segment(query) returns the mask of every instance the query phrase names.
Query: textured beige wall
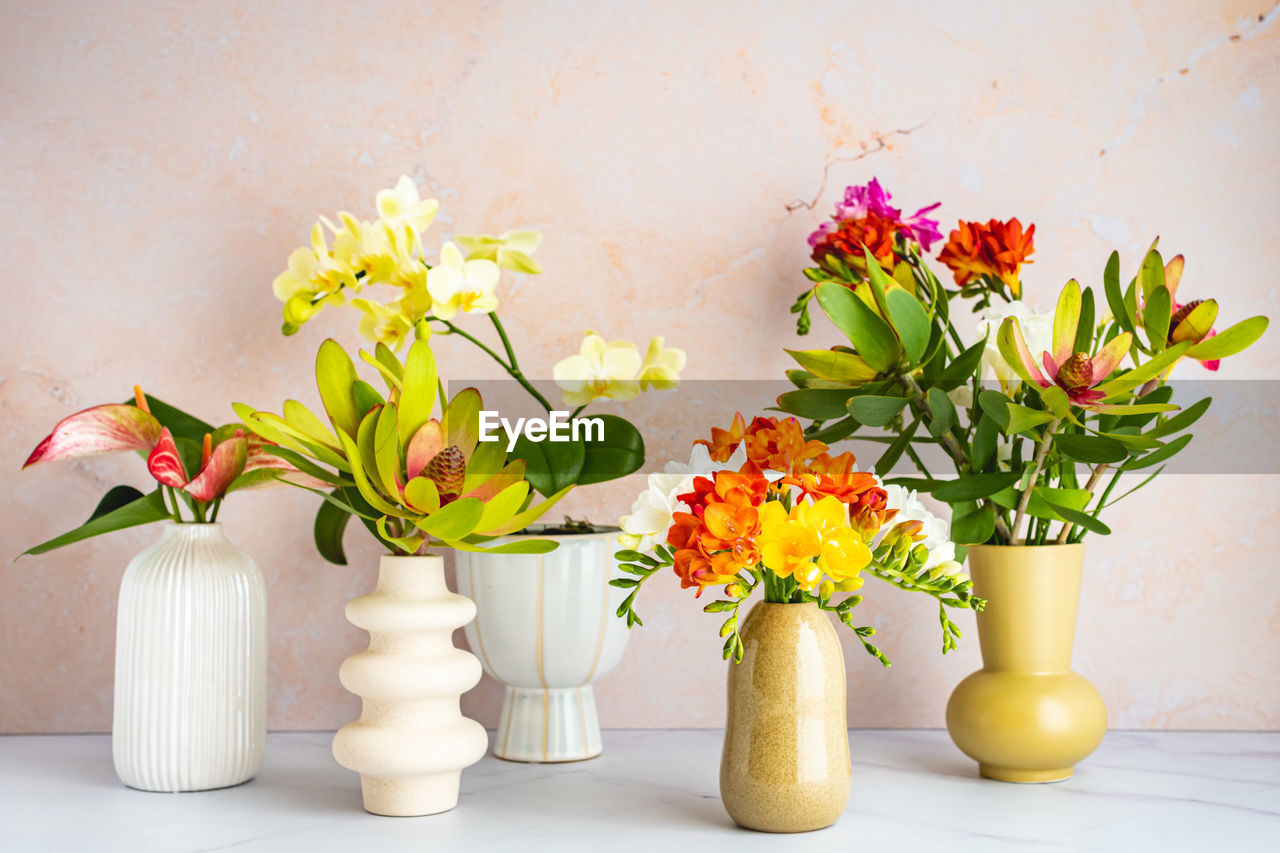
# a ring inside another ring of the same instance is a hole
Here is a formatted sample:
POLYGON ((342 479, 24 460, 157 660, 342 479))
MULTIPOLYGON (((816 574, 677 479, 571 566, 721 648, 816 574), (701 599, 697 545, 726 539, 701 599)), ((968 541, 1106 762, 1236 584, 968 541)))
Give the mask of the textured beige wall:
MULTIPOLYGON (((690 378, 780 378, 794 334, 787 308, 800 285, 806 237, 846 184, 879 176, 908 208, 942 199, 944 220, 1017 215, 1038 225, 1031 301, 1047 308, 1066 275, 1096 279, 1113 245, 1134 258, 1154 233, 1190 258, 1183 291, 1218 297, 1225 317, 1280 312, 1273 288, 1280 207, 1280 27, 1269 1, 1136 3, 428 3, 8 3, 0 36, 0 264, 7 307, 0 315, 0 539, 8 556, 80 519, 107 485, 142 480, 135 459, 94 460, 17 472, 27 452, 63 413, 125 395, 133 382, 213 418, 227 419, 232 398, 273 406, 289 394, 313 401, 308 362, 326 334, 354 343, 352 318, 332 314, 285 340, 269 284, 317 212, 369 204, 373 192, 406 171, 445 203, 440 233, 529 225, 545 230, 544 275, 503 290, 504 310, 532 371, 573 350, 583 327, 640 339, 659 332, 688 351, 690 378)), ((1076 664, 1100 686, 1117 727, 1260 729, 1280 724, 1280 599, 1274 543, 1280 487, 1277 477, 1179 477, 1149 488, 1108 517, 1118 536, 1090 541, 1076 664)), ((127 560, 157 533, 127 532, 0 568, 0 731, 83 731, 109 728, 116 588, 127 560)), ((311 497, 295 492, 258 493, 230 502, 223 516, 233 539, 257 559, 270 584, 272 728, 330 728, 354 716, 357 704, 336 683, 337 665, 362 639, 341 617, 343 602, 371 585, 375 548, 351 534, 352 568, 331 567, 310 552, 311 497)), ((715 624, 674 582, 654 583, 622 667, 598 685, 603 719, 610 727, 720 725, 724 679, 715 624)), ((960 653, 941 659, 931 603, 878 588, 863 607, 897 664, 888 672, 849 647, 852 725, 939 726, 948 690, 978 662, 972 632, 960 653)), ((1225 369, 1237 378, 1276 378, 1280 336, 1274 333, 1225 369)), ((630 505, 631 483, 581 491, 568 508, 612 517, 630 505)), ((451 375, 494 376, 470 353, 443 343, 439 354, 451 375)), ((469 711, 492 726, 499 693, 488 680, 464 700, 469 711)), ((1264 437, 1276 439, 1276 412, 1260 412, 1264 437)), ((819 323, 814 344, 835 342, 819 323)))

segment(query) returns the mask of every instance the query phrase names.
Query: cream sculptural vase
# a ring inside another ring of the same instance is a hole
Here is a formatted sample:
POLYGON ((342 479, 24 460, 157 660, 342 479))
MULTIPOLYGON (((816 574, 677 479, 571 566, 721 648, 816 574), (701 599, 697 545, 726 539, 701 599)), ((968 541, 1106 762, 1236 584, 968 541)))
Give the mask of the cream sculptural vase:
POLYGON ((951 738, 965 754, 977 761, 982 776, 1006 782, 1052 782, 1072 777, 1075 764, 1091 754, 1101 742, 1107 727, 1106 709, 1100 694, 1088 680, 1071 670, 1072 649, 1081 581, 1084 549, 1082 544, 1042 546, 971 546, 967 555, 975 595, 988 599, 986 607, 976 616, 984 667, 959 683, 948 703, 946 717, 951 738))
POLYGON ((112 746, 115 769, 124 784, 141 790, 171 792, 207 790, 237 785, 253 777, 262 765, 266 730, 266 601, 263 577, 252 560, 224 537, 221 524, 167 523, 160 540, 137 555, 123 574, 118 608, 112 746))
MULTIPOLYGON (((532 762, 561 762, 583 760, 602 754, 602 742, 592 683, 615 668, 625 648, 629 631, 615 613, 627 592, 608 585, 614 571, 617 531, 567 535, 538 535, 559 542, 556 550, 540 555, 458 553, 457 588, 476 602, 477 619, 465 629, 469 646, 480 656, 485 672, 505 685, 505 695, 494 743, 494 755, 505 760, 532 762)), ((501 541, 520 541, 517 536, 501 541)))
POLYGON ((814 603, 782 604, 761 601, 752 608, 739 628, 745 651, 741 662, 728 664, 727 718, 720 773, 720 790, 725 809, 736 823, 750 829, 772 832, 805 832, 831 826, 844 811, 851 791, 851 767, 846 716, 846 685, 843 652, 830 618, 814 603))
POLYGON ((461 715, 459 696, 476 685, 482 672, 475 656, 452 645, 452 632, 473 619, 476 608, 468 598, 450 592, 445 583, 443 558, 436 556, 382 557, 375 592, 353 599, 346 607, 347 620, 370 633, 369 648, 346 659, 339 672, 342 685, 362 698, 362 716, 338 730, 333 740, 333 756, 343 766, 360 774, 364 808, 371 813, 390 816, 413 816, 440 813, 456 807, 462 769, 476 762, 485 752, 488 737, 480 724, 461 715))

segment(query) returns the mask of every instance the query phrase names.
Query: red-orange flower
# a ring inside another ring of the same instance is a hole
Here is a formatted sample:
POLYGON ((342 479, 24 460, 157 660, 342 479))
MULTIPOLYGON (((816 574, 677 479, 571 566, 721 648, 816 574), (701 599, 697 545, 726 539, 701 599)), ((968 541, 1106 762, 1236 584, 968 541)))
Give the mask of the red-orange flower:
POLYGON ((910 234, 909 229, 902 222, 887 218, 873 211, 869 211, 860 218, 842 220, 836 223, 836 228, 822 235, 814 245, 811 257, 820 265, 825 266, 828 257, 833 255, 847 266, 861 270, 865 268, 864 245, 883 268, 891 269, 896 265, 895 246, 895 236, 901 231, 910 234))
POLYGON ((790 474, 807 460, 813 459, 830 449, 822 441, 806 440, 798 420, 794 418, 787 418, 780 421, 776 418, 756 417, 748 428, 744 437, 749 461, 762 470, 772 470, 790 474))
POLYGON ((1002 282, 1016 299, 1020 294, 1019 270, 1023 264, 1032 263, 1029 259, 1034 250, 1033 241, 1035 225, 1031 225, 1024 231, 1021 222, 1015 217, 1006 222, 993 219, 986 223, 960 221, 956 230, 951 231, 948 241, 939 255, 939 260, 953 271, 955 282, 966 296, 976 291, 985 280, 1002 282))
MULTIPOLYGON (((850 525, 867 540, 873 538, 883 525, 897 515, 897 510, 887 507, 887 491, 877 486, 861 492, 854 501, 849 502, 850 525)), ((918 528, 920 522, 914 522, 918 528)))
POLYGON ((877 486, 877 480, 872 473, 855 471, 856 457, 851 453, 847 452, 835 457, 823 452, 806 466, 783 478, 782 483, 796 487, 805 495, 818 499, 825 496, 832 496, 845 503, 855 503, 864 492, 877 486))
POLYGON ((742 440, 745 433, 745 423, 741 413, 736 413, 729 430, 713 427, 711 431, 712 436, 711 440, 696 440, 694 445, 702 445, 709 448, 711 460, 721 463, 727 462, 742 440))

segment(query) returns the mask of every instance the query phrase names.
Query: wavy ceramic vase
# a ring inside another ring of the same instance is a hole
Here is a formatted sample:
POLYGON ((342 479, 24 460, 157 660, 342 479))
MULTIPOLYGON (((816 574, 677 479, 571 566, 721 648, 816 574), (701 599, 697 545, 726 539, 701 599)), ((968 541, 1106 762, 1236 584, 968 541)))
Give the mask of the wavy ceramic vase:
POLYGON ((851 791, 851 769, 846 714, 845 668, 841 646, 828 616, 813 603, 785 604, 757 602, 739 628, 745 649, 742 661, 728 666, 727 720, 720 775, 721 798, 730 816, 742 827, 769 832, 803 832, 831 826, 843 812, 851 791))
POLYGON ((541 536, 559 542, 557 550, 541 555, 458 553, 457 580, 459 590, 476 602, 477 619, 465 628, 469 646, 480 656, 485 672, 505 685, 505 695, 494 743, 494 755, 507 760, 531 762, 561 762, 583 760, 602 754, 602 742, 592 683, 615 668, 623 653, 629 635, 625 623, 614 614, 627 592, 608 585, 614 570, 617 531, 603 533, 541 536))
POLYGON ((118 608, 112 752, 117 774, 126 785, 142 790, 170 792, 207 790, 241 784, 254 776, 262 765, 266 730, 266 602, 263 578, 251 558, 226 540, 220 524, 164 524, 161 540, 135 556, 123 575, 118 608))
POLYGON ((478 682, 481 671, 475 656, 452 645, 452 632, 472 620, 476 609, 470 600, 447 590, 441 556, 398 557, 383 556, 375 592, 349 601, 346 612, 349 622, 370 632, 369 648, 346 659, 339 672, 342 685, 362 698, 362 715, 336 732, 332 748, 335 759, 343 766, 360 774, 364 808, 371 813, 390 816, 414 816, 441 813, 457 806, 461 770, 479 760, 487 747, 487 736, 480 724, 460 714, 459 696, 478 682))
POLYGON ((989 601, 977 619, 984 668, 968 677, 954 690, 947 707, 947 726, 954 743, 967 755, 977 761, 983 777, 1010 782, 1054 782, 1072 777, 1074 765, 1096 750, 1106 732, 1106 708, 1097 688, 1070 668, 1083 562, 1083 544, 1043 546, 970 546, 968 559, 975 594, 989 601))

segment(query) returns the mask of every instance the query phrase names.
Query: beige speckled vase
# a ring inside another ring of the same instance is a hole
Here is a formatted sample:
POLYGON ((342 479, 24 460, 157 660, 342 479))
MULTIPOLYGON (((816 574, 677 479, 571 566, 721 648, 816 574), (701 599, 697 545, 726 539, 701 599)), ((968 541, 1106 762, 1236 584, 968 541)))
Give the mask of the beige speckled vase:
POLYGON ((846 717, 845 669, 841 646, 828 616, 813 603, 783 604, 757 602, 739 628, 745 648, 742 662, 729 665, 727 721, 720 776, 721 797, 730 816, 742 827, 767 832, 805 832, 831 826, 843 812, 851 792, 851 768, 846 717))

